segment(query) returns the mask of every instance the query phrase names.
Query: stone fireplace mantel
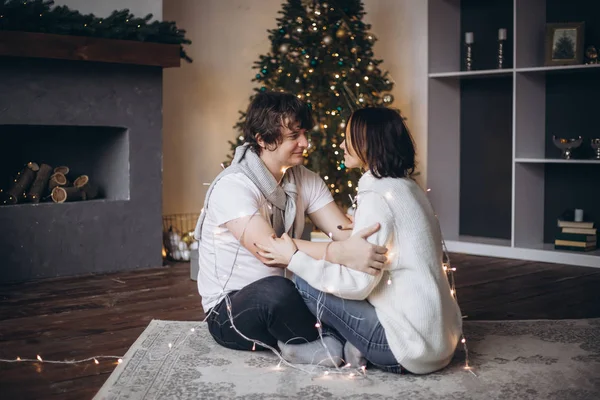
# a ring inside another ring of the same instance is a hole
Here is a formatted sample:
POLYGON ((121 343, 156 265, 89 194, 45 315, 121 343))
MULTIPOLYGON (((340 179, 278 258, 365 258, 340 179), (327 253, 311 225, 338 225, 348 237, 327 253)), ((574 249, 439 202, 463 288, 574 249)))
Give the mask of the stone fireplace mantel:
POLYGON ((0 31, 0 56, 57 59, 130 64, 162 67, 167 68, 180 66, 180 45, 108 39, 89 37, 27 32, 15 31, 0 31))

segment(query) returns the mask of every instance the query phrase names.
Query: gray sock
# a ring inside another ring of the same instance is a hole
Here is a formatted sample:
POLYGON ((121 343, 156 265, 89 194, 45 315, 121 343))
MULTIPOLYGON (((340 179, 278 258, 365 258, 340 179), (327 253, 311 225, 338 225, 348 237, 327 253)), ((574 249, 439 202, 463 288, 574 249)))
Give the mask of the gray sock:
POLYGON ((278 342, 282 357, 287 361, 294 364, 311 364, 329 367, 335 367, 340 365, 342 361, 343 347, 341 343, 335 337, 329 336, 324 336, 323 341, 326 347, 326 349, 320 339, 311 342, 300 344, 286 344, 282 342, 278 342))
POLYGON ((347 340, 344 347, 344 358, 346 363, 351 365, 352 367, 359 368, 366 365, 367 361, 359 350, 347 340))

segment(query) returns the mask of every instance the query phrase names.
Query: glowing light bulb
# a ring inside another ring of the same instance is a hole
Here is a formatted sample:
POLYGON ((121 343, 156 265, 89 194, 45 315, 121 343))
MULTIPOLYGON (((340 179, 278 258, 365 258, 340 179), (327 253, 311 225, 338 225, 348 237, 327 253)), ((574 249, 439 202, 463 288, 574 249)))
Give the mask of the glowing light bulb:
POLYGON ((97 366, 99 363, 99 361, 95 358, 94 357, 94 362, 97 366))
POLYGON ((388 278, 387 283, 389 285, 391 285, 392 282, 390 278, 388 278))
POLYGON ((119 363, 117 364, 121 364, 123 361, 120 357, 117 362, 119 363))
POLYGON ((463 342, 463 345, 466 341, 466 340, 464 337, 461 341, 462 344, 463 342))
POLYGON ((172 348, 172 343, 168 343, 169 350, 170 349, 172 348))
POLYGON ((253 343, 252 350, 253 351, 257 350, 256 349, 256 346, 255 345, 257 344, 253 343))
POLYGON ((21 358, 17 356, 16 360, 19 361, 21 361, 21 358))
POLYGON ((329 375, 329 371, 325 371, 324 374, 325 375, 329 375))
POLYGON ((316 328, 320 328, 321 326, 321 325, 318 321, 315 325, 316 328))

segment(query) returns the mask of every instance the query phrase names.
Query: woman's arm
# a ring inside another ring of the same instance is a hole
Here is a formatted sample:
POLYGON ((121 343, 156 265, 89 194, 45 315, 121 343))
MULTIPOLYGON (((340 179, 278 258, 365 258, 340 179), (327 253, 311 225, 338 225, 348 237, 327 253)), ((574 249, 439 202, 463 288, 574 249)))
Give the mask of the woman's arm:
MULTIPOLYGON (((300 250, 291 255, 296 250, 289 245, 285 248, 286 239, 272 239, 268 251, 259 252, 265 258, 272 258, 269 263, 280 262, 284 260, 289 260, 288 269, 306 281, 316 289, 347 299, 360 300, 365 299, 377 285, 380 281, 383 274, 379 273, 374 276, 348 268, 346 266, 329 262, 318 257, 312 257, 300 250)), ((381 229, 366 240, 374 245, 383 246, 389 246, 393 240, 393 220, 385 200, 375 193, 363 193, 361 203, 356 213, 355 224, 355 231, 371 225, 376 221, 380 222, 381 229)))
MULTIPOLYGON (((331 244, 328 254, 328 261, 341 260, 348 260, 349 267, 368 274, 378 274, 386 259, 385 254, 388 250, 384 247, 378 246, 369 241, 365 240, 378 230, 380 226, 372 225, 353 234, 348 240, 332 243, 320 243, 298 240, 298 248, 317 259, 322 258, 327 246, 331 244)), ((264 257, 260 251, 263 244, 268 243, 275 234, 274 230, 262 216, 258 215, 243 217, 227 222, 225 226, 243 246, 253 253, 261 262, 277 267, 285 268, 288 263, 272 263, 272 259, 264 257)))

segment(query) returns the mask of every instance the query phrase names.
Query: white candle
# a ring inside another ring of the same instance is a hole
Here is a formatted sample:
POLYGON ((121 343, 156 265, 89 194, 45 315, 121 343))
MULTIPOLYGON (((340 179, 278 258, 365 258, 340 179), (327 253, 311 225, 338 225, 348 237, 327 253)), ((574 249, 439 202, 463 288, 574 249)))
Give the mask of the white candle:
POLYGON ((575 209, 575 213, 574 220, 577 222, 582 222, 583 220, 583 210, 581 209, 575 209))
POLYGON ((465 42, 468 44, 472 44, 474 41, 474 36, 473 32, 466 32, 465 35, 465 42))
POLYGON ((506 40, 507 38, 507 30, 504 28, 500 28, 498 32, 498 39, 501 40, 506 40))

